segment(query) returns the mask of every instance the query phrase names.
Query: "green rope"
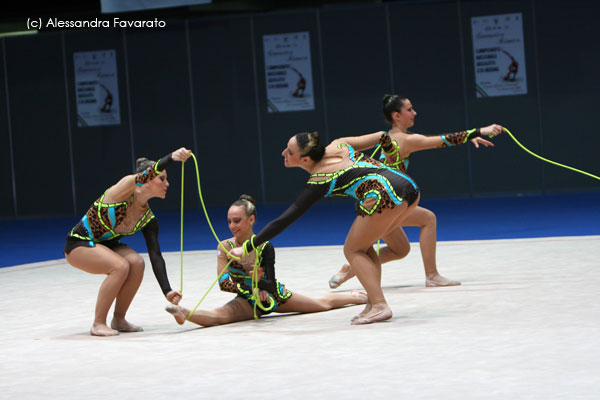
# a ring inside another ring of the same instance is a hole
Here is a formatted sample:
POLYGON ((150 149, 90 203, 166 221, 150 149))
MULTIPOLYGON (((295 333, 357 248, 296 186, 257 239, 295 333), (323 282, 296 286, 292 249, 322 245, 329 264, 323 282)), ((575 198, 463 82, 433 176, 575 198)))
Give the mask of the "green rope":
POLYGON ((258 288, 258 281, 257 277, 258 273, 256 266, 258 262, 258 251, 254 247, 252 239, 251 241, 255 255, 255 259, 251 282, 252 290, 251 298, 254 298, 253 315, 254 319, 258 319, 258 316, 256 312, 257 305, 261 304, 260 305, 262 309, 262 304, 260 300, 258 288))
POLYGON ((254 319, 259 319, 256 311, 257 306, 264 311, 269 311, 273 309, 274 303, 273 297, 269 296, 269 306, 265 308, 260 300, 258 284, 258 272, 256 267, 259 263, 259 253, 253 244, 252 239, 251 241, 255 255, 255 259, 254 266, 252 274, 252 293, 250 298, 254 300, 253 311, 254 315, 254 319))
MULTIPOLYGON (((258 319, 258 315, 256 313, 256 308, 258 307, 264 311, 271 311, 275 304, 273 298, 269 295, 269 306, 265 308, 260 300, 258 284, 258 275, 257 266, 260 262, 259 252, 254 245, 253 240, 254 236, 252 236, 250 240, 254 253, 255 253, 254 266, 251 277, 251 294, 248 298, 254 301, 253 310, 254 315, 254 319, 258 319)), ((244 246, 243 251, 243 255, 248 254, 244 246)))
POLYGON ((184 167, 185 163, 182 163, 181 176, 181 200, 180 223, 180 292, 183 293, 183 230, 184 196, 184 167))
POLYGON ((380 148, 381 148, 381 144, 378 144, 374 151, 373 152, 370 157, 373 158, 375 157, 375 155, 380 148))
MULTIPOLYGON (((194 162, 196 173, 198 191, 201 202, 206 219, 209 226, 214 236, 218 243, 222 243, 216 234, 209 217, 206 206, 205 205, 201 189, 200 178, 199 170, 197 160, 194 154, 192 152, 191 155, 194 162)), ((240 258, 233 255, 227 250, 225 248, 225 252, 229 255, 229 257, 240 261, 240 258)))
POLYGON ((190 312, 186 318, 186 320, 189 320, 196 310, 200 305, 215 285, 219 280, 223 274, 227 271, 229 266, 233 260, 230 260, 226 266, 220 273, 215 281, 214 281, 206 292, 202 297, 195 307, 190 312))
POLYGON ((594 175, 584 171, 565 165, 558 163, 540 156, 534 153, 528 149, 518 141, 512 133, 506 128, 504 128, 508 135, 514 140, 516 144, 528 153, 532 155, 537 158, 554 165, 568 169, 586 175, 595 179, 600 180, 600 177, 594 175))

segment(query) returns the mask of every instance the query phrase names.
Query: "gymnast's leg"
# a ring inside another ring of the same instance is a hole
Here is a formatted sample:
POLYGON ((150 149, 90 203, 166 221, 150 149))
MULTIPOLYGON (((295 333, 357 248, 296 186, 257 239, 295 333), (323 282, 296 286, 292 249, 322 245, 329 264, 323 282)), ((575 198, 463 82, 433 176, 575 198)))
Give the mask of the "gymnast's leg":
POLYGON ((366 293, 359 291, 353 291, 350 293, 331 293, 319 299, 313 298, 294 292, 290 298, 283 304, 279 305, 275 311, 282 313, 294 312, 309 313, 327 311, 348 305, 366 304, 368 299, 366 293))
POLYGON ((129 262, 124 258, 101 244, 96 244, 96 247, 75 247, 69 254, 65 254, 66 261, 73 266, 86 272, 94 274, 106 274, 107 276, 103 282, 99 290, 96 304, 94 321, 90 333, 96 336, 112 336, 120 334, 117 330, 112 329, 107 326, 106 321, 108 312, 111 306, 121 289, 129 273, 129 262))
MULTIPOLYGON (((441 276, 437 270, 436 259, 437 225, 436 215, 429 210, 419 206, 414 211, 407 216, 402 225, 420 227, 420 248, 426 276, 426 286, 428 287, 460 285, 460 282, 454 281, 441 276)), ((408 255, 410 251, 410 244, 402 227, 399 227, 394 230, 382 238, 386 245, 380 249, 379 255, 381 264, 396 260, 400 260, 408 255)), ((355 276, 355 274, 347 263, 342 266, 340 271, 330 279, 329 284, 331 288, 337 288, 346 281, 355 276)))
POLYGON ((375 213, 369 216, 356 218, 349 232, 344 245, 344 252, 349 263, 355 270, 359 280, 367 292, 369 300, 362 314, 357 319, 352 321, 353 324, 364 324, 391 319, 392 313, 387 304, 381 288, 381 265, 372 245, 377 239, 401 226, 406 217, 418 206, 420 195, 414 201, 410 206, 406 202, 391 209, 385 209, 380 213, 375 213))
POLYGON ((128 261, 129 265, 129 272, 126 279, 121 288, 117 296, 111 328, 118 330, 120 332, 139 332, 144 330, 140 327, 129 323, 125 318, 126 313, 134 297, 138 290, 143 278, 145 264, 143 258, 132 249, 123 244, 114 251, 128 261))
MULTIPOLYGON (((410 251, 410 244, 402 227, 398 227, 389 234, 386 235, 384 239, 386 246, 380 249, 379 254, 379 260, 381 264, 387 263, 387 262, 401 259, 407 256, 410 251)), ((342 284, 356 275, 348 263, 345 263, 337 274, 332 277, 329 282, 329 286, 333 289, 338 288, 342 284)))
MULTIPOLYGON (((437 222, 435 214, 431 211, 422 207, 418 207, 409 215, 408 215, 403 223, 404 226, 413 226, 420 227, 420 249, 426 276, 426 287, 451 286, 460 285, 460 282, 454 281, 446 278, 440 275, 437 269, 436 260, 437 226, 437 222)), ((388 239, 384 238, 387 244, 388 239)), ((382 259, 382 263, 387 262, 382 259)))
POLYGON ((381 265, 377 259, 373 259, 371 253, 373 253, 372 244, 383 232, 389 228, 392 219, 391 215, 397 215, 399 211, 405 211, 407 206, 403 206, 402 210, 398 207, 392 210, 385 210, 380 214, 376 214, 366 217, 357 216, 349 232, 344 245, 344 253, 349 263, 353 268, 359 280, 367 292, 369 300, 362 315, 366 318, 377 318, 382 317, 381 320, 391 318, 391 314, 381 288, 381 265))
MULTIPOLYGON (((253 308, 246 300, 240 297, 237 297, 232 300, 221 307, 211 310, 196 310, 188 320, 192 322, 205 327, 225 324, 253 319, 254 315, 253 308)), ((172 314, 179 325, 183 324, 189 315, 191 310, 179 305, 168 305, 165 310, 172 314)))

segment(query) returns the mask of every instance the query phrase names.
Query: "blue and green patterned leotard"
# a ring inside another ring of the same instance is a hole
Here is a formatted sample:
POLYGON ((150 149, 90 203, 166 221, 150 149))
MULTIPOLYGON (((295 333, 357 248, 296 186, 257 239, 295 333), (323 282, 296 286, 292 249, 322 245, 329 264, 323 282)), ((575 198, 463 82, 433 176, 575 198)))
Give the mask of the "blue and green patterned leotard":
MULTIPOLYGON (((418 198, 419 190, 415 182, 406 174, 386 166, 382 163, 356 151, 349 144, 339 144, 339 148, 346 147, 353 165, 335 172, 314 174, 310 178, 292 205, 280 216, 265 226, 252 241, 255 247, 276 236, 303 214, 322 198, 338 196, 352 197, 358 201, 357 214, 361 216, 367 216, 377 212, 381 213, 383 209, 392 208, 401 204, 405 201, 410 205, 418 198)), ((246 251, 252 251, 252 245, 248 241, 245 246, 246 251)))
MULTIPOLYGON (((267 292, 273 301, 271 308, 257 310, 261 315, 265 315, 275 311, 277 307, 285 303, 292 296, 292 292, 286 289, 284 285, 275 278, 275 251, 273 245, 268 241, 257 247, 258 257, 258 263, 264 273, 257 283, 258 288, 267 292)), ((229 264, 228 271, 219 278, 219 286, 222 291, 234 293, 243 298, 252 306, 254 306, 255 301, 252 297, 252 277, 248 275, 242 263, 244 259, 238 261, 232 260, 228 257, 229 264)), ((230 249, 234 249, 234 242, 227 240, 230 249)), ((269 304, 263 304, 264 308, 269 304)))
POLYGON ((392 208, 396 205, 401 205, 404 199, 410 204, 415 201, 418 194, 418 188, 414 181, 406 174, 388 167, 382 163, 354 150, 350 145, 342 144, 338 147, 347 146, 350 159, 354 162, 351 166, 337 172, 316 174, 311 175, 308 185, 325 185, 328 189, 324 197, 340 196, 345 197, 352 197, 358 201, 357 214, 364 216, 379 212, 386 208, 392 208))

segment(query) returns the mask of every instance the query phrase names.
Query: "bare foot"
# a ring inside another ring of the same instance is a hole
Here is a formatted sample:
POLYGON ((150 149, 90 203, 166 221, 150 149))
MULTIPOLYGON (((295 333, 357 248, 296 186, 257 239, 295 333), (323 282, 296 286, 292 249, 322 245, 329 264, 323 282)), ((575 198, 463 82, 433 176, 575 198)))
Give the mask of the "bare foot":
POLYGON ((182 307, 177 305, 170 305, 172 304, 165 306, 165 310, 173 315, 177 323, 181 325, 185 323, 186 317, 182 307))
POLYGON ((143 328, 130 323, 123 318, 112 317, 114 318, 111 322, 111 328, 120 332, 142 332, 143 328))
POLYGON ((371 323, 384 321, 392 318, 392 313, 391 309, 385 304, 381 305, 374 307, 367 313, 362 316, 359 316, 351 321, 351 325, 371 324, 371 323))
POLYGON ((444 277, 436 273, 437 274, 433 274, 426 276, 426 287, 437 287, 454 286, 461 285, 461 283, 460 282, 451 280, 444 277))
POLYGON ((113 336, 120 335, 118 331, 110 328, 105 324, 94 324, 90 330, 90 334, 93 336, 113 336))
POLYGON ((368 301, 368 296, 366 292, 365 291, 357 290, 352 290, 351 293, 351 295, 355 297, 358 300, 353 304, 366 304, 368 301))
POLYGON ((331 289, 334 289, 338 287, 353 276, 350 275, 351 269, 350 265, 346 263, 342 267, 339 272, 332 277, 329 281, 329 285, 331 289))

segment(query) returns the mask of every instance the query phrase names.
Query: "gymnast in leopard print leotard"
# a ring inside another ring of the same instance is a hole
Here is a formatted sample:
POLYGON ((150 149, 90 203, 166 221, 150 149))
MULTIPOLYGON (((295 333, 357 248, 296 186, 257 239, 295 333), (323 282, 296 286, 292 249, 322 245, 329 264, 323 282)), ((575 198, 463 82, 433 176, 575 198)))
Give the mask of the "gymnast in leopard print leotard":
POLYGON ((84 216, 68 234, 65 246, 65 256, 70 265, 89 273, 107 275, 99 291, 96 305, 94 321, 90 333, 96 336, 110 336, 117 335, 121 332, 135 332, 143 329, 126 321, 125 315, 141 283, 144 269, 144 259, 128 246, 120 242, 120 237, 131 235, 141 230, 144 235, 153 270, 163 293, 169 302, 176 303, 181 299, 181 293, 171 289, 168 279, 158 240, 158 223, 148 204, 148 200, 153 197, 165 198, 169 184, 165 168, 175 161, 185 162, 192 152, 183 147, 155 162, 145 159, 138 159, 136 174, 126 176, 105 191, 93 204, 84 216), (106 323, 108 311, 116 299, 114 314, 110 328, 106 323))

